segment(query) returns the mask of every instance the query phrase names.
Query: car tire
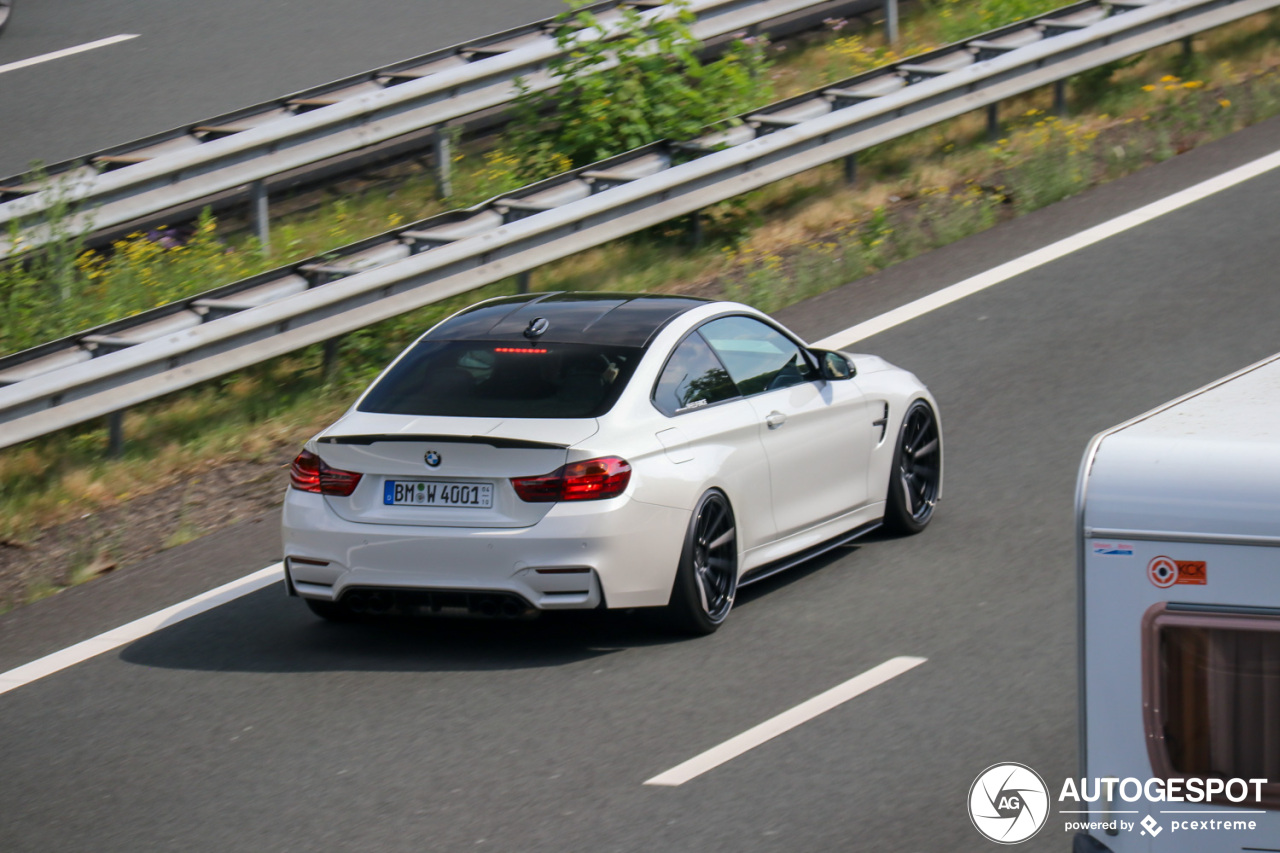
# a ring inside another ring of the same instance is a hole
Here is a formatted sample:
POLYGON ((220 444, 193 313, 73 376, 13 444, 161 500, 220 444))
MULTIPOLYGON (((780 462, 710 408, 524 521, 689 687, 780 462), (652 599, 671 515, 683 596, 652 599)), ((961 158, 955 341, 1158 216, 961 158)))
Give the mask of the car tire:
POLYGON ((348 623, 356 620, 356 615, 344 603, 306 598, 303 599, 310 610, 316 615, 327 621, 338 623, 348 623))
POLYGON ((717 489, 706 492, 700 499, 693 512, 687 529, 668 609, 669 620, 674 628, 682 633, 701 635, 713 634, 724 621, 733 605, 736 594, 738 561, 735 518, 727 496, 717 489))
POLYGON ((916 399, 908 409, 901 425, 894 453, 887 492, 884 527, 892 533, 913 534, 923 530, 932 518, 940 490, 942 470, 942 445, 936 415, 926 400, 916 399))

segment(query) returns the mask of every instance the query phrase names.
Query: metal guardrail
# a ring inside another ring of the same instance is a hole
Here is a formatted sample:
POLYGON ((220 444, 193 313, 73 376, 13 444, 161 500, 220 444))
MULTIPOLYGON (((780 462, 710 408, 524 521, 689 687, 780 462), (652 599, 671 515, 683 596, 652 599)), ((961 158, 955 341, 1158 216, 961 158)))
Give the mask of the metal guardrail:
MULTIPOLYGON (((253 187, 256 207, 265 208, 265 179, 511 103, 518 94, 517 77, 534 92, 553 87, 559 82, 546 71, 549 61, 562 54, 553 35, 554 19, 547 19, 320 87, 50 167, 42 180, 30 174, 0 180, 0 259, 37 247, 54 237, 47 221, 48 212, 73 202, 82 210, 59 223, 57 233, 64 236, 106 229, 239 188, 253 187), (16 233, 6 232, 12 222, 22 226, 16 233)), ((688 9, 697 16, 691 31, 704 43, 819 7, 838 5, 831 0, 689 0, 688 9)), ((607 30, 619 26, 623 5, 643 8, 642 17, 652 21, 675 13, 663 0, 608 0, 588 7, 607 30)), ((438 167, 448 169, 448 135, 436 134, 438 167)), ((587 41, 600 37, 590 29, 577 36, 587 41)), ((865 8, 875 8, 887 0, 863 0, 865 8)))
POLYGON ((106 328, 64 350, 32 350, 0 362, 0 404, 0 448, 104 415, 405 313, 657 224, 931 125, 1107 63, 1279 6, 1280 0, 1125 0, 1108 4, 1082 3, 829 86, 745 116, 746 122, 681 145, 661 142, 467 210, 451 213, 358 243, 340 257, 317 259, 262 275, 183 304, 124 335, 106 328), (88 346, 108 350, 93 358, 88 346))

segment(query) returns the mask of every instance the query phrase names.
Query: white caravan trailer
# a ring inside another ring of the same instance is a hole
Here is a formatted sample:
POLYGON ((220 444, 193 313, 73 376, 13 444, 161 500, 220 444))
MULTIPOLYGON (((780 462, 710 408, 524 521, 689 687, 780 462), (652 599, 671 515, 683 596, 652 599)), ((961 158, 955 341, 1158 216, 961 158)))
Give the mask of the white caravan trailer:
POLYGON ((1074 838, 1074 851, 1214 853, 1218 851, 1280 851, 1280 358, 1279 354, 1105 432, 1094 438, 1083 459, 1077 490, 1081 772, 1072 782, 1080 804, 1056 791, 1057 809, 1090 825, 1074 838))

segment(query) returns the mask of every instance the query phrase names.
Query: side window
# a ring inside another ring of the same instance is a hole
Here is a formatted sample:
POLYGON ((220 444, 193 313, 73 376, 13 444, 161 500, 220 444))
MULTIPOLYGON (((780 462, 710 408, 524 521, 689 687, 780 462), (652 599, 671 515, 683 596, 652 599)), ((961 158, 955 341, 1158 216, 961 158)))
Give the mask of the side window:
POLYGON ((673 352, 659 379, 654 392, 654 403, 664 414, 671 416, 683 410, 707 405, 739 396, 738 391, 723 366, 701 336, 695 332, 685 339, 673 352))
POLYGON ((799 347, 783 334, 754 318, 737 316, 712 321, 702 326, 699 330, 723 363, 730 376, 745 396, 802 383, 817 378, 816 371, 799 347))
POLYGON ((1280 807, 1280 738, 1276 737, 1280 715, 1280 616, 1247 615, 1205 610, 1181 611, 1177 605, 1157 604, 1149 610, 1143 620, 1144 690, 1144 713, 1148 747, 1156 774, 1166 779, 1181 777, 1268 779, 1259 789, 1248 785, 1248 798, 1237 805, 1270 808, 1280 807))

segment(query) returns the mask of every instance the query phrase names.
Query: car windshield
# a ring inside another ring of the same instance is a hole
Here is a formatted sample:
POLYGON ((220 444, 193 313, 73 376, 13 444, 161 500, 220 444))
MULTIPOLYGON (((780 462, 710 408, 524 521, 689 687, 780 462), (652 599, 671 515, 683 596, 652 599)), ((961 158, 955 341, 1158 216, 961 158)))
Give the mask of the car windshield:
POLYGON ((357 410, 374 413, 474 417, 534 418, 588 418, 601 416, 613 406, 643 354, 643 349, 585 344, 531 343, 503 341, 421 341, 369 390, 357 410))

